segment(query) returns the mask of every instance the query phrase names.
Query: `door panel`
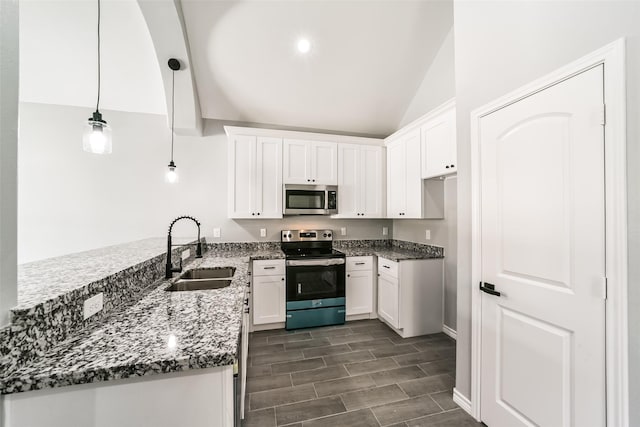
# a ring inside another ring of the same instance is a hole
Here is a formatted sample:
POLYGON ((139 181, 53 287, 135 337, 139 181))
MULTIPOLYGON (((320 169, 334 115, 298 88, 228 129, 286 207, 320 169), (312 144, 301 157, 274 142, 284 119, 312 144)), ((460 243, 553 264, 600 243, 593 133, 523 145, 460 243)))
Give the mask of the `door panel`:
POLYGON ((339 215, 342 217, 357 217, 359 206, 358 206, 360 182, 359 170, 360 148, 356 145, 344 144, 340 144, 339 149, 339 179, 338 184, 339 188, 338 197, 339 197, 338 204, 339 215))
POLYGON ((256 211, 259 213, 261 218, 282 218, 282 168, 281 164, 282 158, 282 140, 278 138, 258 138, 257 145, 257 163, 256 186, 257 190, 256 195, 256 211))
POLYGON ((232 170, 229 175, 228 204, 228 216, 231 218, 251 218, 251 214, 255 212, 254 197, 256 190, 254 184, 256 165, 256 137, 250 136, 236 136, 228 145, 229 150, 228 157, 232 170))
POLYGON ((321 142, 314 142, 312 148, 313 152, 311 157, 312 161, 311 175, 312 179, 312 183, 326 185, 337 185, 338 180, 337 165, 337 143, 321 142))
POLYGON ((307 141, 289 140, 284 140, 283 147, 284 152, 283 157, 283 184, 307 184, 311 183, 311 153, 310 151, 311 143, 307 141))
POLYGON ((386 276, 385 274, 380 274, 378 278, 378 315, 387 321, 393 326, 398 328, 399 298, 398 279, 386 276))
POLYGON ((373 312, 373 280, 372 271, 361 270, 359 271, 351 271, 347 273, 346 286, 346 315, 363 314, 367 314, 373 312))
POLYGON ((500 297, 482 293, 481 406, 481 418, 490 427, 545 426, 605 426, 605 314, 604 286, 605 282, 604 187, 604 131, 598 116, 603 107, 603 68, 599 66, 483 117, 480 122, 482 280, 495 285, 500 297))
POLYGON ((384 183, 383 178, 384 174, 383 151, 382 147, 361 146, 361 169, 360 202, 360 212, 366 217, 383 217, 383 187, 384 183))
POLYGON ((406 157, 405 161, 406 175, 406 211, 402 218, 422 218, 423 188, 421 165, 421 152, 420 129, 416 130, 407 135, 405 140, 406 148, 406 157))
POLYGON ((387 196, 388 203, 387 208, 388 217, 395 218, 400 218, 402 213, 406 211, 406 197, 407 193, 406 186, 406 173, 405 166, 406 160, 405 153, 406 151, 404 142, 398 140, 388 145, 387 150, 388 187, 387 196))

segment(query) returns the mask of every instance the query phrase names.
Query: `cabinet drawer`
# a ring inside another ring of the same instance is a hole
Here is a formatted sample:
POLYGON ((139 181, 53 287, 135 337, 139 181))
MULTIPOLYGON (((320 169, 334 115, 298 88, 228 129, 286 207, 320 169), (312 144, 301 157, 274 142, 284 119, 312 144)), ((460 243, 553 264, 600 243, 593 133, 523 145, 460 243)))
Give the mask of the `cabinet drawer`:
POLYGON ((346 257, 346 271, 372 270, 373 264, 373 257, 369 256, 363 256, 359 257, 346 257))
POLYGON ((278 260, 262 260, 253 262, 253 276, 279 275, 285 275, 285 262, 282 258, 278 260))
POLYGON ((398 269, 399 263, 382 258, 378 258, 378 273, 382 274, 386 274, 395 278, 398 278, 398 269))

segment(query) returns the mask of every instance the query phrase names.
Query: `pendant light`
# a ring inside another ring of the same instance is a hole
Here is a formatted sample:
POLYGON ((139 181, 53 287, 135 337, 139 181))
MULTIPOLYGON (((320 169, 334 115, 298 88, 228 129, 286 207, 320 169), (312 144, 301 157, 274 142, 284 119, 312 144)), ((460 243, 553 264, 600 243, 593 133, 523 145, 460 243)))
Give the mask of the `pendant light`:
POLYGON ((110 154, 112 151, 112 146, 111 129, 103 118, 99 110, 101 75, 100 25, 101 9, 100 0, 97 3, 97 79, 97 95, 96 110, 85 125, 85 129, 83 133, 83 150, 95 154, 110 154))
POLYGON ((168 62, 168 66, 172 71, 172 85, 171 108, 171 159, 168 165, 168 170, 165 177, 165 181, 168 183, 177 183, 179 179, 177 171, 177 167, 173 159, 174 145, 174 133, 175 111, 175 71, 180 70, 181 65, 179 61, 175 58, 171 58, 168 62))

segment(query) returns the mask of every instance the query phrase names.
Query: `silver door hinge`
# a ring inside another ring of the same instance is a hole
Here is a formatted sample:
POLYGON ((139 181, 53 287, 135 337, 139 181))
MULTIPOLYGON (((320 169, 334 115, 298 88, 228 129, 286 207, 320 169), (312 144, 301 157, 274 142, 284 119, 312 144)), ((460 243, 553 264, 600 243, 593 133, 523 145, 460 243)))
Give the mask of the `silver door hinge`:
POLYGON ((602 104, 602 107, 600 117, 600 124, 604 126, 605 124, 606 126, 606 104, 602 104))

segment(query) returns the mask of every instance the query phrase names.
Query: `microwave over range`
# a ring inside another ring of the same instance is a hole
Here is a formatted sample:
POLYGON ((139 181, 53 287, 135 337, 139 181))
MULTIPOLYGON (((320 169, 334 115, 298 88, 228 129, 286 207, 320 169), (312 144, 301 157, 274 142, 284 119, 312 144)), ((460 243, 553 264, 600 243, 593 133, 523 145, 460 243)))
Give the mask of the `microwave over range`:
POLYGON ((330 215, 338 213, 337 198, 338 186, 314 185, 301 185, 285 184, 284 188, 283 207, 283 214, 288 215, 330 215))

